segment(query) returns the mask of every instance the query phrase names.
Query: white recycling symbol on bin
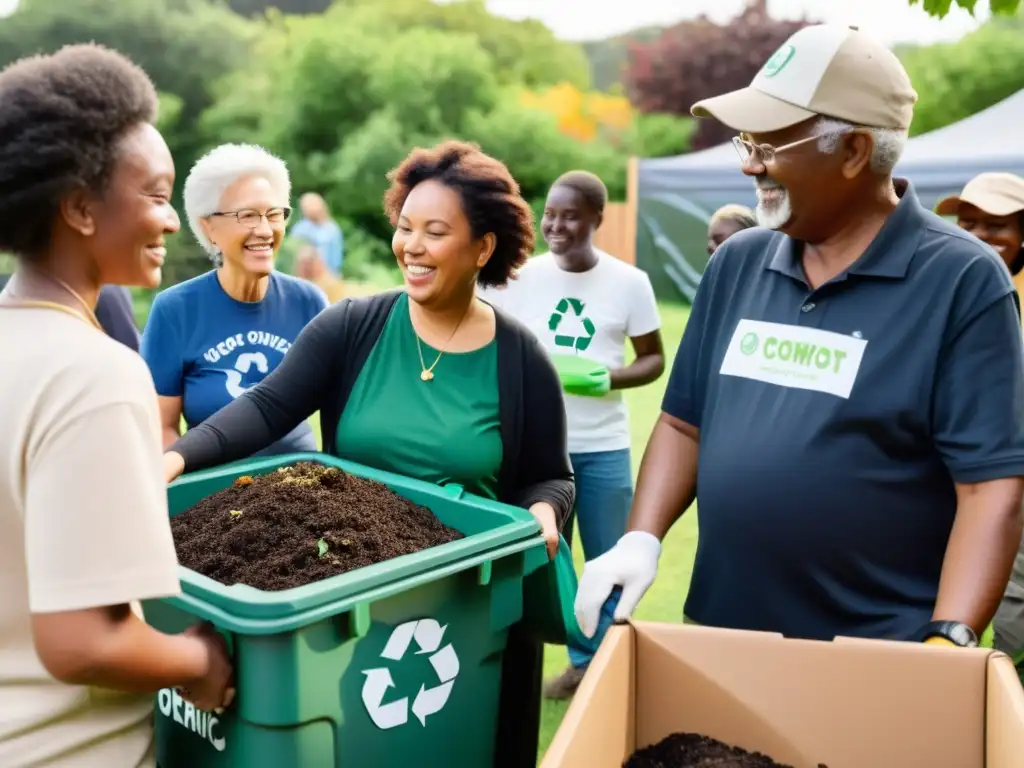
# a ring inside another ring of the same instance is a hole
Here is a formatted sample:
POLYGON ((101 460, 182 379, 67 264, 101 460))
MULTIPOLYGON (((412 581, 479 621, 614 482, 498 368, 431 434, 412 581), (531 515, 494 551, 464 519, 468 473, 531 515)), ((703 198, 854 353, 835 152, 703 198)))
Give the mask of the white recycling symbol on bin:
MULTIPOLYGON (((395 627, 385 647, 381 653, 381 658, 401 662, 414 639, 418 647, 417 655, 431 654, 428 659, 438 678, 439 684, 429 688, 422 684, 411 705, 412 714, 425 726, 427 717, 440 711, 446 704, 460 668, 459 661, 451 642, 440 648, 446 626, 441 626, 436 620, 427 618, 403 623, 395 627)), ((381 729, 389 729, 403 725, 408 721, 409 705, 408 696, 383 705, 383 700, 389 688, 394 687, 394 681, 387 666, 364 670, 365 679, 362 690, 362 699, 368 714, 376 726, 381 729)))

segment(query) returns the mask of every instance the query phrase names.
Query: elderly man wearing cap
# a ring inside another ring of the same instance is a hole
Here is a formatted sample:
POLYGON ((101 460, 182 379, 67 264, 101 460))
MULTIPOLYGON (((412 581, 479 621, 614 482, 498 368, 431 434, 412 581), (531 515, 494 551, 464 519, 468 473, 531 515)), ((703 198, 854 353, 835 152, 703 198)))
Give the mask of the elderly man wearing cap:
POLYGON ((972 646, 989 622, 1002 596, 1021 534, 1020 504, 1024 487, 1024 356, 1018 300, 1008 272, 990 249, 921 205, 908 181, 891 178, 910 126, 916 95, 902 66, 889 50, 852 28, 817 25, 798 31, 770 58, 747 88, 700 102, 692 110, 696 116, 712 116, 737 130, 742 169, 757 186, 759 227, 739 232, 723 244, 701 281, 656 424, 642 460, 628 533, 607 553, 585 565, 575 606, 584 632, 592 634, 606 596, 617 586, 623 589, 615 616, 626 618, 655 577, 663 537, 696 496, 700 510, 699 540, 684 621, 826 640, 840 635, 972 646))

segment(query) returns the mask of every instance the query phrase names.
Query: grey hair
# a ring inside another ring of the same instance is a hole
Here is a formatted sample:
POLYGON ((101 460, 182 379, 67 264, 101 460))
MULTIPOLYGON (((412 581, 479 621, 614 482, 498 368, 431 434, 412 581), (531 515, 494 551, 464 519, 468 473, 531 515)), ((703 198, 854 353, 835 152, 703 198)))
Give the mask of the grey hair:
POLYGON ((818 150, 826 154, 833 154, 839 145, 840 131, 858 128, 869 131, 875 143, 870 161, 871 170, 876 173, 887 175, 892 173, 904 150, 908 137, 907 131, 860 126, 847 122, 821 116, 814 126, 813 133, 820 137, 817 143, 818 150))
POLYGON ((193 166, 185 182, 183 191, 184 207, 190 228, 197 241, 210 256, 215 265, 220 266, 222 257, 219 249, 208 238, 202 228, 201 220, 219 211, 221 199, 227 189, 241 178, 256 177, 265 179, 271 186, 283 205, 290 204, 291 184, 288 170, 283 160, 257 145, 227 143, 214 148, 201 157, 193 166))

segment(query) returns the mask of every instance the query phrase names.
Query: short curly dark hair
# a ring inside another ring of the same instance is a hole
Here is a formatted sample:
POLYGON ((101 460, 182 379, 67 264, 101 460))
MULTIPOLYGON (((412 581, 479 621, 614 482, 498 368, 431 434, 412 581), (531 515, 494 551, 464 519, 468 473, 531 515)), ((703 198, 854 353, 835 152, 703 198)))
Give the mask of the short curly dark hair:
POLYGON ((496 246, 491 258, 479 273, 478 282, 482 287, 499 287, 505 285, 533 252, 535 241, 533 212, 521 195, 519 185, 502 162, 482 152, 476 143, 449 140, 431 148, 415 148, 388 176, 391 185, 384 197, 384 210, 393 226, 397 224, 403 205, 412 189, 424 181, 435 180, 458 192, 473 235, 476 239, 490 232, 496 236, 496 246))
POLYGON ((50 55, 37 55, 14 61, 0 72, 0 249, 24 258, 36 257, 50 245, 53 223, 63 196, 80 187, 101 195, 116 163, 119 139, 133 126, 156 120, 158 100, 156 90, 145 72, 119 53, 95 44, 69 45, 50 55))
POLYGON ((558 187, 568 187, 579 193, 583 198, 585 203, 598 215, 603 215, 608 199, 607 187, 598 176, 588 171, 574 170, 565 173, 558 177, 552 185, 552 189, 558 187))

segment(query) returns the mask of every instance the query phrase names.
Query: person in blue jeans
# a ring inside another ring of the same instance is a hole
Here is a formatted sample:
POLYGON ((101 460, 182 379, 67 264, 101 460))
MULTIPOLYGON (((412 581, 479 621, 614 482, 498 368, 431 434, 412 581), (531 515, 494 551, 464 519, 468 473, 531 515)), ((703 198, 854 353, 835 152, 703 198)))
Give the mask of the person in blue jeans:
MULTIPOLYGON (((159 398, 165 449, 179 438, 182 415, 190 430, 262 380, 277 367, 298 335, 328 304, 323 291, 307 282, 275 270, 275 261, 289 217, 290 179, 285 163, 257 145, 224 144, 197 160, 184 185, 184 204, 192 233, 214 262, 214 269, 157 294, 142 335, 140 353, 150 368, 159 398)), ((312 428, 304 421, 281 439, 254 455, 261 456, 318 450, 312 428)))
MULTIPOLYGON (((571 542, 573 517, 577 523, 586 560, 592 560, 610 549, 625 532, 633 496, 628 414, 621 390, 653 383, 663 372, 665 363, 660 332, 660 317, 650 280, 643 271, 595 247, 592 239, 601 222, 608 195, 604 183, 590 172, 572 171, 558 178, 549 191, 540 227, 550 251, 531 258, 506 288, 481 290, 481 297, 519 319, 535 334, 553 357, 576 356, 607 370, 607 387, 592 395, 565 394, 570 458, 576 482, 576 505, 564 529, 571 542), (624 358, 628 339, 635 353, 635 360, 627 365, 624 358)), ((591 659, 594 649, 569 646, 570 666, 544 687, 546 698, 566 699, 575 692, 591 659)), ((609 618, 614 602, 606 606, 609 618)))

